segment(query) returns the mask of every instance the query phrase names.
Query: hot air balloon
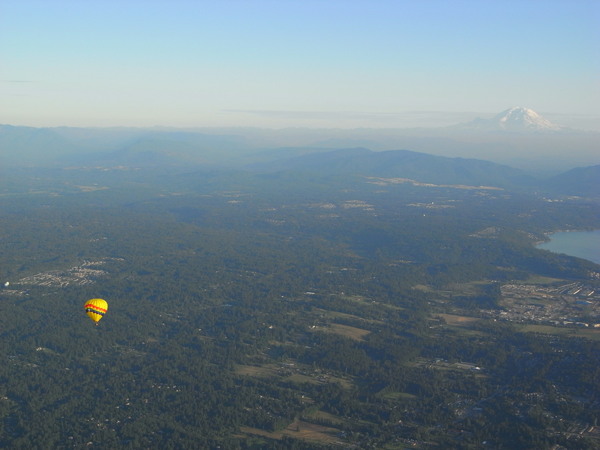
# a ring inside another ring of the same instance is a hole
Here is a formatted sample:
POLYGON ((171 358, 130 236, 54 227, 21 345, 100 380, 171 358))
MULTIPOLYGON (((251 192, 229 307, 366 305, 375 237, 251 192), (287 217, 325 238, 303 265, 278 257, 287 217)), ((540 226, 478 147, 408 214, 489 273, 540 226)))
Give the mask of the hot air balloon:
POLYGON ((97 298, 95 299, 91 299, 86 302, 84 307, 87 314, 97 325, 98 321, 104 316, 108 309, 108 305, 106 301, 102 299, 97 298))

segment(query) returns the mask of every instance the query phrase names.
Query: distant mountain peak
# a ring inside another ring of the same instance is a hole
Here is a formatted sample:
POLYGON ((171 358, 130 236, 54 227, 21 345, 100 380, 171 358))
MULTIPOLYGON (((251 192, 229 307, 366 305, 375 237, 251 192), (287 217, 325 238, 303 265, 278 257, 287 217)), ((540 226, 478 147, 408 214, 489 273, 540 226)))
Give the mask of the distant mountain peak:
POLYGON ((520 107, 513 107, 499 114, 492 119, 506 129, 531 129, 535 130, 548 129, 559 129, 560 127, 554 124, 531 109, 520 107))
POLYGON ((490 119, 484 119, 478 118, 468 123, 462 125, 461 128, 465 128, 478 130, 499 131, 519 131, 523 132, 532 131, 557 131, 563 128, 558 126, 531 109, 523 107, 512 107, 498 114, 490 119))

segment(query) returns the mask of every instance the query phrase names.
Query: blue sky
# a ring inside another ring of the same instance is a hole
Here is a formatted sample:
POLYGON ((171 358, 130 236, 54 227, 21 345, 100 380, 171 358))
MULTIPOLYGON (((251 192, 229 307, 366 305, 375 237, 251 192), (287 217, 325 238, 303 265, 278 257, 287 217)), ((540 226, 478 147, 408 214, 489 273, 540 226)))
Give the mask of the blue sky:
POLYGON ((209 126, 312 127, 398 127, 451 124, 487 114, 492 115, 513 106, 527 106, 566 126, 581 120, 593 125, 600 117, 600 2, 593 0, 468 0, 216 0, 212 1, 156 0, 0 0, 0 123, 37 126, 153 126, 202 127, 209 126))

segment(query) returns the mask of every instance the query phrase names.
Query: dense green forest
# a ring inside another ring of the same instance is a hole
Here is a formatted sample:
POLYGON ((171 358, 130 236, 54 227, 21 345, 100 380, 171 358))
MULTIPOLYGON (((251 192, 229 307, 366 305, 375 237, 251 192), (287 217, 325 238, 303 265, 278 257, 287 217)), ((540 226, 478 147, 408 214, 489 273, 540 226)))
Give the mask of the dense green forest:
POLYGON ((593 293, 600 288, 600 266, 584 260, 537 249, 534 244, 556 229, 599 229, 598 204, 578 198, 549 199, 536 194, 472 186, 428 186, 355 176, 321 177, 304 173, 281 175, 226 171, 23 170, 5 174, 0 195, 0 368, 0 447, 31 449, 64 448, 548 448, 591 449, 600 447, 600 335, 597 293, 580 300, 577 294, 547 294, 573 282, 593 293), (83 302, 96 296, 108 300, 109 310, 97 327, 84 315, 83 302), (512 298, 507 292, 524 286, 545 296, 512 298))

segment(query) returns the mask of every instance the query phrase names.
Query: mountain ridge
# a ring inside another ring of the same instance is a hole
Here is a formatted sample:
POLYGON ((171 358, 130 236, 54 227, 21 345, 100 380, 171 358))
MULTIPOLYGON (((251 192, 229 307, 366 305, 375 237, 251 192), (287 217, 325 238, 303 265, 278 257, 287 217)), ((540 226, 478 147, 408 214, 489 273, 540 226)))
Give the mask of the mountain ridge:
POLYGON ((438 140, 434 135, 430 148, 414 140, 389 137, 390 146, 395 142, 400 145, 394 149, 371 149, 352 145, 334 148, 309 144, 292 147, 257 146, 244 140, 247 136, 231 134, 224 135, 185 131, 135 130, 118 130, 114 135, 110 130, 88 129, 68 130, 49 128, 16 127, 8 125, 0 125, 0 162, 3 169, 10 167, 50 167, 55 168, 126 167, 140 169, 192 170, 205 168, 245 170, 249 172, 278 174, 309 172, 319 177, 361 175, 366 176, 413 179, 419 182, 438 184, 488 185, 517 190, 538 189, 551 194, 578 195, 597 197, 593 169, 582 170, 597 164, 597 152, 582 161, 576 157, 579 143, 565 134, 507 133, 508 137, 502 146, 497 141, 496 154, 511 152, 521 157, 535 159, 534 169, 547 160, 563 162, 552 174, 558 176, 547 182, 536 170, 516 169, 513 165, 488 159, 490 143, 482 144, 465 131, 465 137, 451 141, 438 140), (545 145, 543 155, 530 154, 533 143, 542 139, 545 145), (522 149, 511 149, 509 139, 521 142, 522 149), (470 146, 469 154, 461 156, 457 148, 470 146), (561 176, 567 169, 578 169, 568 175, 561 176))
POLYGON ((307 154, 269 162, 247 165, 247 169, 260 172, 307 172, 323 176, 353 175, 398 178, 408 178, 427 183, 482 185, 492 185, 500 187, 532 186, 535 179, 521 170, 484 160, 468 158, 452 158, 405 150, 392 150, 377 152, 362 148, 353 148, 349 149, 339 149, 327 152, 307 154))

